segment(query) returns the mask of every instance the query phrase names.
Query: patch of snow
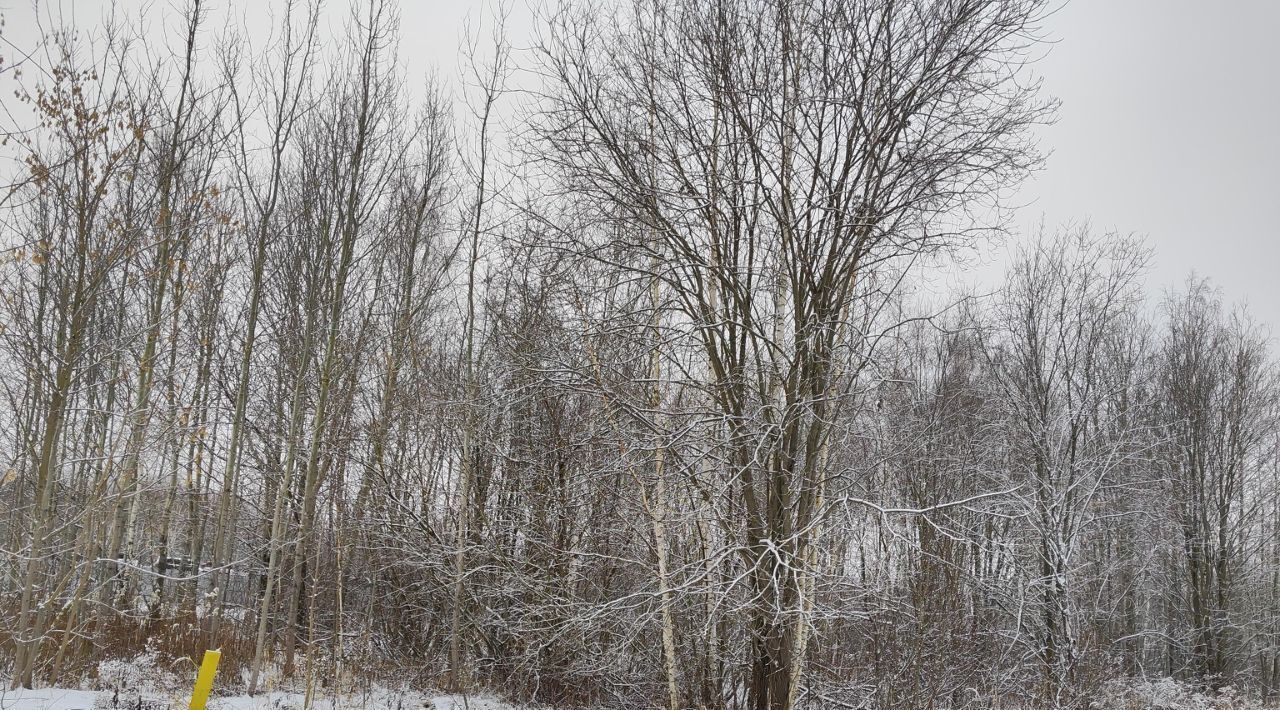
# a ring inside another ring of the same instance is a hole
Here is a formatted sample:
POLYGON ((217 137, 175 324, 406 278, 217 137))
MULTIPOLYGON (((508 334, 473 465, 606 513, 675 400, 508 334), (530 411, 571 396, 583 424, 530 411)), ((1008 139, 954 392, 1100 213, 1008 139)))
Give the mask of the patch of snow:
POLYGON ((502 702, 490 696, 480 695, 447 695, 435 697, 431 701, 431 705, 425 706, 433 710, 516 710, 516 706, 502 702))
POLYGON ((1144 710, 1261 710, 1262 706, 1257 700, 1242 696, 1229 686, 1211 694, 1200 691, 1190 685, 1168 678, 1151 680, 1116 680, 1104 684, 1098 697, 1088 706, 1093 710, 1127 710, 1140 707, 1144 710))
POLYGON ((75 690, 56 688, 44 688, 32 690, 25 689, 11 690, 0 690, 0 709, 5 710, 92 710, 99 693, 87 690, 75 690))
MULTIPOLYGON (((337 699, 321 694, 314 695, 310 707, 314 710, 337 710, 343 708, 358 708, 372 710, 418 710, 427 706, 421 696, 410 692, 395 691, 379 688, 367 694, 360 693, 344 696, 337 699)), ((292 691, 270 691, 251 696, 243 695, 215 697, 210 698, 208 705, 209 710, 301 710, 305 705, 305 693, 292 691)))
MULTIPOLYGON (((411 691, 402 691, 378 687, 367 693, 357 693, 336 699, 319 695, 314 697, 310 707, 314 710, 519 710, 524 706, 511 705, 488 695, 426 695, 411 691)), ((113 691, 78 690, 59 688, 46 688, 33 690, 0 691, 0 710, 92 710, 111 707, 113 691)), ((210 697, 208 710, 302 710, 306 698, 302 692, 265 692, 252 697, 247 695, 210 697)), ((171 696, 163 699, 145 698, 146 707, 186 708, 187 696, 171 696)), ((133 707, 137 699, 131 698, 123 707, 133 707)))
MULTIPOLYGON (((368 694, 354 694, 337 699, 316 695, 311 704, 312 710, 339 710, 345 708, 358 708, 366 710, 518 710, 518 706, 509 704, 487 695, 424 695, 417 693, 377 688, 368 694)), ((304 707, 305 694, 297 692, 269 692, 252 697, 246 696, 235 696, 211 698, 208 710, 300 710, 304 707)))
POLYGON ((109 660, 100 662, 97 667, 96 679, 91 689, 129 691, 143 695, 164 695, 186 690, 194 678, 196 668, 184 666, 185 659, 168 663, 163 662, 155 649, 149 649, 130 660, 109 660))

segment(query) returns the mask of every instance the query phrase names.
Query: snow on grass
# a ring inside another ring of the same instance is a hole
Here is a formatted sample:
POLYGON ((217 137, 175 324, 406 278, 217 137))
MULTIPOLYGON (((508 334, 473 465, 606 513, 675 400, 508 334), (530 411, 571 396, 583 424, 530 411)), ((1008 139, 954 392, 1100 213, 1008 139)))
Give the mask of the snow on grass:
POLYGON ((514 710, 516 707, 486 696, 470 696, 448 695, 446 696, 439 696, 431 699, 426 707, 432 710, 514 710))
MULTIPOLYGON (((197 668, 187 659, 167 661, 152 649, 131 658, 105 661, 98 664, 96 672, 82 680, 75 689, 65 688, 7 691, 9 680, 0 676, 0 710, 136 710, 182 710, 187 707, 197 668)), ((208 701, 208 710, 302 710, 305 706, 315 710, 527 710, 528 706, 507 704, 487 695, 453 695, 374 685, 366 690, 347 693, 335 698, 331 689, 316 689, 308 706, 304 684, 284 679, 277 664, 268 664, 261 679, 265 691, 253 696, 241 694, 219 695, 219 690, 235 693, 248 686, 247 677, 241 677, 239 685, 224 678, 215 678, 214 694, 208 701)))
MULTIPOLYGON (((436 695, 374 687, 371 692, 339 697, 314 697, 310 707, 316 710, 518 710, 520 706, 508 704, 486 695, 436 695)), ((0 690, 0 710, 104 710, 113 707, 113 692, 56 688, 33 689, 0 690)), ((250 697, 245 695, 209 698, 208 710, 301 710, 305 703, 305 694, 294 692, 269 692, 250 697)), ((143 697, 143 708, 186 708, 187 697, 143 697)), ((136 696, 119 704, 123 708, 136 708, 136 696)))
POLYGON ((92 710, 100 693, 95 691, 52 688, 31 690, 26 689, 8 690, 0 690, 0 709, 7 710, 92 710))
POLYGON ((1263 706, 1257 699, 1243 696, 1229 686, 1214 693, 1206 693, 1188 684, 1167 678, 1149 680, 1123 679, 1105 683, 1089 707, 1094 710, 1261 710, 1263 706))
MULTIPOLYGON (((510 705, 486 695, 427 695, 410 691, 395 691, 376 687, 371 693, 345 696, 336 700, 331 697, 315 697, 310 706, 313 710, 333 710, 352 709, 387 710, 517 710, 519 706, 510 705)), ((304 706, 304 694, 292 692, 270 692, 251 697, 238 696, 211 698, 208 710, 301 710, 304 706)))

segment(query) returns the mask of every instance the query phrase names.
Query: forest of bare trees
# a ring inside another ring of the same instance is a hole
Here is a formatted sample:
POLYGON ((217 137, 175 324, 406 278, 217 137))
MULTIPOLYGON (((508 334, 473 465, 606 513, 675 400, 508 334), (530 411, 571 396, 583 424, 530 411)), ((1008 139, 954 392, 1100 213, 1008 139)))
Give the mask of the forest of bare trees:
POLYGON ((13 688, 69 683, 105 660, 151 650, 175 659, 223 649, 222 682, 257 693, 268 670, 320 694, 382 679, 572 706, 785 710, 809 708, 1081 707, 1110 679, 1169 676, 1209 690, 1232 687, 1267 700, 1280 689, 1280 377, 1268 330, 1199 276, 1162 291, 1148 279, 1151 250, 1141 239, 1077 223, 1020 234, 1006 217, 1007 196, 1044 161, 1032 134, 1058 111, 1029 70, 1043 48, 1045 0, 628 0, 607 8, 574 1, 540 14, 534 46, 512 46, 497 11, 464 44, 460 92, 405 74, 396 49, 410 34, 389 0, 361 0, 333 27, 309 1, 279 2, 267 40, 208 22, 209 8, 189 0, 167 48, 151 47, 125 23, 51 29, 0 63, 9 174, 0 211, 0 673, 13 688), (1016 252, 992 294, 921 289, 919 274, 996 238, 1016 252))

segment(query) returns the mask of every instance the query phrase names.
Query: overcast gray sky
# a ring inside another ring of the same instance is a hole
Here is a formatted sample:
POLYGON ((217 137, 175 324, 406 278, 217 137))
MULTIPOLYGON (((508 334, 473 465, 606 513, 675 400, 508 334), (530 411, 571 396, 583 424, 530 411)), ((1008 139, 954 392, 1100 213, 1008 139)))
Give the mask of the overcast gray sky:
MULTIPOLYGON (((1228 300, 1247 301, 1254 315, 1280 331, 1280 176, 1280 0, 1072 0, 1049 17, 1045 29, 1057 42, 1037 68, 1047 91, 1063 100, 1059 122, 1042 130, 1042 147, 1052 152, 1045 170, 1028 183, 1017 200, 1024 205, 1016 223, 1028 230, 1043 217, 1049 227, 1086 218, 1098 229, 1142 234, 1154 248, 1155 264, 1147 282, 1154 293, 1180 282, 1193 270, 1219 284, 1228 300)), ((406 0, 402 5, 402 57, 411 78, 428 74, 435 66, 443 76, 455 75, 462 28, 494 5, 486 0, 406 0)), ((32 6, 23 0, 0 0, 7 22, 5 36, 19 46, 33 43, 32 6)), ((100 17, 106 0, 54 0, 45 4, 88 25, 100 17)), ((228 9, 260 27, 269 22, 264 1, 235 2, 212 0, 216 8, 228 9)), ((520 4, 508 27, 513 45, 526 45, 530 33, 529 12, 520 4)), ((158 25, 171 10, 168 0, 145 3, 120 0, 121 9, 149 7, 158 25)), ((339 31, 345 0, 330 0, 333 30, 339 31)), ((971 278, 988 280, 996 265, 974 271, 971 278)))
POLYGON ((1273 0, 1073 0, 1051 17, 1047 27, 1059 40, 1038 68, 1048 91, 1063 100, 1058 123, 1043 130, 1043 146, 1053 151, 1046 168, 1023 192, 1031 204, 1022 214, 1028 224, 1043 214, 1050 225, 1085 216, 1097 227, 1145 235, 1156 253, 1149 285, 1159 288, 1181 282, 1192 269, 1220 285, 1229 300, 1247 300, 1253 314, 1280 332, 1280 40, 1280 3, 1273 0))

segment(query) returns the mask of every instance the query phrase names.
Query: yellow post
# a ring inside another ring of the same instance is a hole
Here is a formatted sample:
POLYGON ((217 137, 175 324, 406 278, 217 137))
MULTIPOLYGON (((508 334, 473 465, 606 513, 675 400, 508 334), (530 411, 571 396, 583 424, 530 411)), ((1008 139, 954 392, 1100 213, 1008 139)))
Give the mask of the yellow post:
POLYGON ((204 655, 203 661, 200 667, 189 706, 189 710, 205 710, 207 700, 212 688, 213 681, 220 658, 220 650, 207 650, 204 655))

